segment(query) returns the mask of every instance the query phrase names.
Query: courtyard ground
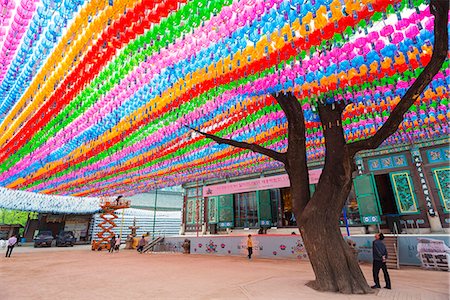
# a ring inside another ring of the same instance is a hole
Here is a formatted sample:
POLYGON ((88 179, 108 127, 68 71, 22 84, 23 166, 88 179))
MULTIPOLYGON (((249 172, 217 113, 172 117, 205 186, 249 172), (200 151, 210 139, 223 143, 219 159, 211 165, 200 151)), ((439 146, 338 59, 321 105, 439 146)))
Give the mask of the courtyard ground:
MULTIPOLYGON (((354 296, 317 292, 306 287, 305 283, 314 278, 312 270, 308 262, 292 260, 257 259, 250 261, 244 257, 225 257, 202 255, 185 255, 174 253, 161 253, 139 254, 135 251, 125 250, 112 254, 105 252, 93 252, 86 246, 77 246, 73 248, 42 248, 16 247, 11 258, 0 257, 0 300, 29 299, 256 299, 399 299, 403 300, 416 299, 449 299, 449 282, 450 276, 449 272, 430 271, 409 267, 390 271, 393 286, 392 290, 381 289, 370 295, 354 296)), ((367 279, 371 282, 371 265, 361 265, 367 279)))

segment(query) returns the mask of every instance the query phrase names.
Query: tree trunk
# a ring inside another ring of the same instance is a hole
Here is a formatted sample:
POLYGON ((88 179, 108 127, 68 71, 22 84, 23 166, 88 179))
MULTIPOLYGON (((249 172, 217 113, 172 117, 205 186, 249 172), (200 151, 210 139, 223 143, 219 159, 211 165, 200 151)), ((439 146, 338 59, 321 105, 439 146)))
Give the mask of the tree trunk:
POLYGON ((299 218, 299 226, 308 255, 316 277, 316 279, 308 284, 312 288, 321 291, 338 292, 348 294, 361 294, 371 292, 366 280, 353 253, 343 238, 339 226, 339 217, 352 185, 351 172, 347 171, 351 164, 351 160, 342 161, 341 168, 325 168, 315 192, 309 204, 299 218), (346 176, 342 176, 342 172, 343 166, 346 170, 346 176))
MULTIPOLYGON (((354 168, 353 157, 347 150, 341 124, 341 116, 344 106, 334 107, 328 106, 320 106, 319 111, 324 132, 326 149, 325 160, 325 165, 313 196, 305 208, 297 218, 299 227, 315 274, 316 279, 308 284, 312 288, 322 291, 337 292, 348 294, 357 294, 370 293, 371 291, 360 268, 356 258, 342 236, 339 225, 339 219, 352 185, 352 172, 354 168)), ((296 190, 296 186, 305 184, 291 177, 291 187, 296 190)))

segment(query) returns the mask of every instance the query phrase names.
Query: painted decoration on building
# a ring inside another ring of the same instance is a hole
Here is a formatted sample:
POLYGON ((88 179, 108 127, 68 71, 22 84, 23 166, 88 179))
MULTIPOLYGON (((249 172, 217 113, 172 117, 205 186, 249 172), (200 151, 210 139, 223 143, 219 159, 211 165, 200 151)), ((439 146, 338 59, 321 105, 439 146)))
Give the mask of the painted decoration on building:
MULTIPOLYGON (((203 196, 205 197, 228 194, 234 194, 253 191, 273 189, 276 188, 289 187, 290 185, 289 179, 287 174, 281 175, 264 177, 256 179, 234 182, 227 183, 215 185, 211 185, 203 187, 203 196)), ((318 183, 322 169, 313 169, 308 171, 309 175, 310 184, 318 183)))
POLYGON ((427 211, 429 215, 433 217, 436 216, 436 212, 433 204, 431 192, 430 192, 424 172, 423 168, 422 159, 419 148, 412 148, 411 151, 412 159, 416 168, 417 172, 419 176, 420 186, 424 195, 426 206, 427 211))
POLYGON ((212 197, 208 198, 208 222, 209 224, 213 224, 217 223, 218 219, 218 215, 217 217, 218 211, 218 207, 217 203, 218 201, 218 197, 212 197))
POLYGON ((205 247, 207 253, 213 253, 217 252, 216 247, 217 249, 217 244, 216 244, 211 240, 210 239, 209 243, 206 244, 205 247))
POLYGON ((355 155, 354 160, 358 171, 358 175, 362 175, 364 171, 364 164, 363 160, 359 155, 355 155))
POLYGON ((446 213, 450 213, 450 167, 446 166, 447 167, 436 168, 432 169, 433 176, 434 180, 442 206, 444 212, 446 213))
POLYGON ((203 224, 204 212, 203 198, 201 194, 201 186, 197 186, 187 189, 187 205, 189 206, 186 210, 186 224, 203 224))
POLYGON ((195 220, 197 224, 203 224, 204 220, 204 199, 200 198, 197 198, 196 202, 195 200, 195 220))
POLYGON ((390 156, 379 158, 368 159, 368 163, 369 169, 370 171, 374 171, 394 168, 403 167, 407 166, 407 160, 405 155, 393 155, 395 156, 390 156))
POLYGON ((430 163, 440 163, 447 162, 447 164, 450 160, 450 149, 447 147, 443 148, 440 148, 428 150, 426 151, 429 164, 430 163))
POLYGON ((189 224, 194 224, 195 222, 195 200, 187 200, 186 211, 186 223, 189 224))
POLYGON ((420 213, 418 206, 416 197, 411 177, 409 171, 404 171, 400 172, 396 172, 390 173, 390 177, 398 210, 400 214, 416 214, 420 213))
POLYGON ((381 164, 379 159, 373 159, 375 160, 370 160, 368 161, 369 165, 369 170, 376 170, 381 169, 381 164))

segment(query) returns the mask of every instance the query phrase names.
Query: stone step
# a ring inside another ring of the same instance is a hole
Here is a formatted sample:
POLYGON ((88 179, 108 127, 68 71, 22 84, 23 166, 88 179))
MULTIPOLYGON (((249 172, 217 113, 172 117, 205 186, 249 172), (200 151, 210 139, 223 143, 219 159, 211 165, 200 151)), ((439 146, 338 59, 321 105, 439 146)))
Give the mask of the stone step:
POLYGON ((386 265, 388 269, 398 269, 397 264, 388 264, 386 265))
POLYGON ((397 261, 397 256, 393 255, 389 255, 387 259, 388 261, 392 260, 397 261))

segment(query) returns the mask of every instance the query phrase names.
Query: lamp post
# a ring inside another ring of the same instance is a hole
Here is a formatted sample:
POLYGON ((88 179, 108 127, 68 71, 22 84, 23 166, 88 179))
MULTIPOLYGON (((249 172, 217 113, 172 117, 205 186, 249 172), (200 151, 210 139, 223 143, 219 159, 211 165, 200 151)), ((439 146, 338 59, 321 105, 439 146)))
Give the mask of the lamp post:
POLYGON ((122 235, 124 220, 124 212, 125 208, 123 208, 122 211, 121 225, 120 228, 119 239, 122 240, 122 235))
POLYGON ((155 189, 155 194, 154 211, 153 222, 152 239, 156 238, 155 237, 155 224, 156 218, 157 202, 157 189, 155 189))

